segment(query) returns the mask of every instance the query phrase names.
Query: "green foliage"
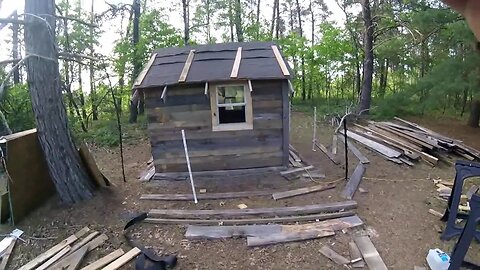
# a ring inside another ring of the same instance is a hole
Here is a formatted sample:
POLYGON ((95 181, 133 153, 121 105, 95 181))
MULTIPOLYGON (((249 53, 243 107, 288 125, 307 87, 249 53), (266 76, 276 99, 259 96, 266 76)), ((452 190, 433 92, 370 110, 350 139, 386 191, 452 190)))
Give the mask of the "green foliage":
POLYGON ((35 127, 35 120, 33 115, 31 99, 26 85, 21 84, 10 87, 6 90, 6 94, 1 101, 0 108, 4 114, 6 118, 10 128, 14 132, 16 132, 25 130, 30 129, 35 127))

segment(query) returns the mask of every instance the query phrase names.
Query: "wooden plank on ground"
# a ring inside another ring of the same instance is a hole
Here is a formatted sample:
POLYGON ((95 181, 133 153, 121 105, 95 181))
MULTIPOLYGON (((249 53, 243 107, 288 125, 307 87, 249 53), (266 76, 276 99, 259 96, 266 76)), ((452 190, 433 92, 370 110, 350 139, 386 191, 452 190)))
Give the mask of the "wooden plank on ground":
POLYGON ((80 143, 79 153, 82 161, 86 168, 89 175, 95 183, 99 186, 110 186, 111 182, 105 177, 104 176, 99 169, 86 143, 82 142, 83 143, 80 143))
POLYGON ((13 249, 16 243, 16 238, 13 239, 13 240, 6 250, 1 260, 0 266, 0 270, 5 270, 7 267, 8 263, 10 259, 10 257, 13 251, 13 249))
POLYGON ((338 202, 298 206, 266 208, 227 209, 209 210, 168 209, 153 209, 148 213, 149 217, 155 216, 159 216, 171 218, 189 218, 196 217, 194 218, 209 217, 219 217, 224 218, 256 215, 263 216, 275 216, 302 215, 333 212, 355 209, 357 206, 357 202, 353 201, 346 201, 342 202, 338 202))
POLYGON ((233 78, 237 78, 242 56, 242 47, 238 47, 236 54, 236 55, 232 69, 230 77, 233 78))
POLYGON ((366 167, 361 163, 359 163, 350 177, 350 178, 341 194, 342 197, 345 198, 349 199, 353 198, 354 195, 361 181, 366 170, 366 167))
POLYGON ((227 225, 238 225, 253 224, 276 223, 285 223, 307 221, 325 220, 330 219, 351 216, 355 214, 349 211, 340 212, 323 214, 316 214, 297 216, 276 217, 243 219, 172 219, 150 218, 145 219, 145 222, 149 223, 158 224, 181 224, 216 225, 220 224, 227 225))
MULTIPOLYGON (((357 157, 362 164, 368 164, 369 162, 368 158, 365 157, 360 151, 357 147, 350 142, 348 142, 347 146, 350 151, 357 157)), ((343 135, 341 134, 337 134, 338 137, 344 145, 345 142, 345 139, 343 135)))
POLYGON ((136 247, 135 247, 114 261, 102 269, 105 270, 114 270, 118 269, 140 254, 141 252, 141 250, 136 247))
POLYGON ((187 59, 185 63, 179 78, 178 82, 185 82, 188 75, 189 70, 191 65, 192 64, 195 53, 195 51, 193 48, 189 53, 187 57, 187 59))
POLYGON ((52 257, 35 269, 38 270, 44 270, 48 268, 53 264, 59 260, 69 252, 70 249, 71 251, 71 247, 67 245, 66 247, 65 247, 60 251, 52 257))
POLYGON ((436 166, 439 160, 439 159, 431 155, 424 152, 420 152, 421 158, 425 161, 431 165, 436 166))
POLYGON ((430 144, 411 136, 406 133, 406 131, 395 129, 389 126, 384 125, 377 123, 373 124, 379 128, 383 130, 387 131, 403 138, 411 143, 413 143, 416 145, 432 150, 434 147, 430 144))
MULTIPOLYGON (((279 191, 277 190, 258 190, 254 191, 233 192, 221 193, 213 193, 197 194, 197 199, 202 200, 229 199, 242 198, 257 196, 269 196, 274 193, 279 191)), ((193 200, 193 194, 144 194, 139 198, 142 200, 152 200, 173 201, 188 201, 193 200)))
POLYGON ((155 168, 156 167, 152 166, 146 170, 142 173, 140 177, 140 181, 145 182, 146 182, 150 181, 153 177, 155 173, 155 168))
POLYGON ((101 236, 96 237, 92 240, 84 245, 79 249, 73 253, 69 254, 68 253, 66 257, 64 257, 58 262, 51 267, 53 269, 71 269, 72 267, 76 267, 81 261, 87 252, 95 249, 104 243, 109 238, 104 234, 99 235, 101 236))
POLYGON ((328 185, 318 185, 310 187, 306 187, 288 191, 280 192, 272 194, 273 199, 276 200, 293 197, 296 196, 322 191, 335 188, 336 184, 332 184, 328 185))
POLYGON ((382 270, 386 270, 388 269, 377 250, 376 249, 368 236, 359 236, 354 238, 354 242, 355 242, 363 257, 369 269, 382 270))
POLYGON ((284 76, 290 76, 290 73, 285 63, 277 46, 275 45, 270 46, 272 47, 273 52, 280 67, 284 76))
POLYGON ((401 156, 401 153, 398 151, 384 145, 371 140, 350 131, 347 131, 347 136, 373 150, 386 156, 386 157, 393 158, 397 158, 401 156))
POLYGON ((325 245, 319 250, 320 253, 334 262, 339 265, 345 265, 350 263, 350 260, 347 259, 336 252, 329 247, 325 245))
POLYGON ((361 253, 354 241, 350 241, 349 244, 349 249, 350 257, 352 264, 351 266, 354 268, 363 268, 365 267, 365 263, 362 258, 361 253))
POLYGON ((330 152, 323 144, 316 142, 314 142, 315 146, 321 150, 334 164, 339 164, 339 162, 337 156, 330 152))
POLYGON ((312 172, 310 173, 306 173, 302 174, 302 177, 313 178, 324 178, 326 177, 325 174, 320 173, 316 173, 312 172))
POLYGON ((72 247, 70 251, 69 251, 67 255, 72 253, 76 251, 82 247, 96 237, 100 234, 99 232, 95 231, 93 232, 73 246, 72 247))
POLYGON ((247 246, 262 246, 272 244, 313 239, 314 239, 331 235, 331 232, 359 226, 364 223, 355 215, 350 217, 328 220, 327 221, 298 225, 282 225, 280 233, 276 232, 269 235, 253 236, 247 238, 247 246))
POLYGON ((315 167, 311 165, 309 166, 308 166, 300 168, 296 168, 285 171, 281 171, 280 174, 283 176, 291 174, 306 171, 304 170, 309 170, 314 168, 315 167))
POLYGON ((81 270, 96 270, 101 268, 107 265, 121 256, 125 253, 123 250, 122 248, 118 249, 90 264, 80 269, 81 270))
POLYGON ((84 228, 62 241, 45 252, 41 254, 34 259, 17 270, 28 270, 36 268, 37 266, 46 261, 65 248, 90 231, 89 227, 84 227, 84 228))

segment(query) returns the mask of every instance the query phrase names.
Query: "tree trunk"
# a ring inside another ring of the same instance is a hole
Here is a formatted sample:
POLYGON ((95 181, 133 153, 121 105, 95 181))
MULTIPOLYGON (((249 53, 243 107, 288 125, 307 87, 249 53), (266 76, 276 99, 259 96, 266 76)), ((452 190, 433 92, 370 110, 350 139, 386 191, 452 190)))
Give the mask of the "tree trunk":
MULTIPOLYGON (((96 92, 94 78, 94 64, 93 60, 90 60, 89 65, 89 70, 90 74, 89 78, 90 82, 90 96, 92 104, 92 118, 94 121, 98 120, 98 116, 96 100, 96 92)), ((94 27, 90 25, 90 36, 91 40, 89 46, 90 44, 90 55, 93 59, 94 55, 94 45, 93 41, 94 35, 94 27)), ((92 1, 91 6, 91 24, 93 25, 95 22, 94 5, 94 1, 92 1)))
POLYGON ((38 138, 46 159, 50 174, 61 200, 69 205, 92 197, 94 188, 85 170, 80 161, 79 155, 73 143, 68 126, 65 108, 61 92, 57 54, 55 40, 55 5, 54 0, 25 0, 25 13, 35 15, 33 16, 25 16, 25 20, 30 23, 25 25, 25 48, 32 56, 26 60, 27 68, 27 77, 38 134, 38 138), (42 17, 41 21, 34 16, 42 17))
POLYGON ((241 0, 236 0, 235 7, 235 28, 237 36, 237 41, 239 42, 243 42, 244 40, 243 28, 242 21, 242 13, 241 0))
MULTIPOLYGON (((132 8, 133 8, 133 26, 132 45, 134 49, 133 66, 132 80, 133 82, 140 72, 141 67, 141 63, 138 54, 138 49, 137 47, 139 40, 140 35, 139 22, 141 12, 140 7, 140 0, 134 0, 132 8)), ((131 100, 129 123, 137 123, 137 117, 139 113, 139 105, 138 98, 135 102, 131 100)), ((135 91, 132 87, 132 96, 135 91)))
MULTIPOLYGON (((19 54, 18 53, 19 43, 18 39, 19 25, 15 23, 15 24, 12 25, 12 32, 13 30, 12 39, 12 55, 13 59, 18 59, 19 54)), ((20 82, 20 73, 19 68, 15 68, 13 72, 13 78, 14 84, 19 84, 20 82)), ((18 19, 18 15, 16 10, 13 14, 13 18, 16 20, 18 19)), ((13 63, 17 65, 17 62, 13 63)))
POLYGON ((468 122, 468 126, 472 127, 477 128, 479 127, 480 117, 480 100, 477 100, 472 102, 472 106, 468 122))
POLYGON ((276 27, 275 38, 278 40, 280 36, 280 4, 279 0, 277 0, 276 11, 276 27))
MULTIPOLYGON (((305 59, 303 51, 301 53, 301 66, 302 74, 301 78, 302 86, 301 84, 302 90, 302 100, 305 100, 306 98, 305 76, 305 59)), ((299 0, 296 0, 296 10, 298 18, 299 28, 299 33, 300 37, 303 37, 303 32, 301 14, 301 10, 299 2, 299 0)))
POLYGON ((368 114, 371 105, 372 91, 373 71, 374 63, 373 42, 374 30, 374 26, 372 21, 370 5, 370 0, 361 0, 363 21, 364 21, 364 52, 365 56, 363 74, 363 83, 361 92, 360 96, 360 100, 358 110, 364 114, 368 114))
POLYGON ((273 40, 273 36, 276 20, 276 9, 278 4, 278 0, 274 0, 273 4, 272 15, 272 19, 270 29, 270 38, 271 36, 273 40))
POLYGON ((260 35, 260 18, 261 4, 261 0, 257 0, 257 5, 256 22, 256 30, 257 28, 256 32, 257 32, 256 38, 259 39, 260 35))
POLYGON ((190 35, 189 16, 189 0, 182 0, 183 17, 184 27, 184 43, 185 45, 189 45, 190 39, 190 35))

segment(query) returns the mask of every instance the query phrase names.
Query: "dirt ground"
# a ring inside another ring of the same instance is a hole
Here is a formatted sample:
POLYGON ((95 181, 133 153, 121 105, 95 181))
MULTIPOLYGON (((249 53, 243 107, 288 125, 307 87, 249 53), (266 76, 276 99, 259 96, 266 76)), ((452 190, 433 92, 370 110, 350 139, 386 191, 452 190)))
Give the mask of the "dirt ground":
MULTIPOLYGON (((87 255, 86 262, 91 262, 120 247, 126 250, 130 249, 122 234, 123 227, 128 219, 137 214, 155 208, 201 209, 222 209, 236 208, 241 202, 252 208, 260 207, 289 206, 328 202, 343 201, 339 195, 345 183, 340 181, 335 189, 278 201, 265 197, 219 201, 200 201, 197 206, 192 202, 169 202, 139 201, 140 195, 146 193, 189 193, 189 183, 159 181, 141 184, 137 179, 138 172, 145 168, 150 155, 149 142, 145 140, 125 146, 127 183, 122 182, 119 156, 116 149, 95 148, 94 153, 100 168, 108 178, 116 184, 115 188, 99 190, 93 199, 68 208, 61 205, 55 197, 16 226, 25 231, 25 242, 17 242, 10 265, 12 270, 22 265, 58 242, 87 225, 92 229, 108 235, 109 239, 105 245, 87 255)), ((444 242, 439 239, 438 227, 443 228, 444 224, 428 212, 429 207, 443 212, 446 203, 438 199, 432 179, 439 178, 450 181, 455 175, 452 165, 442 164, 433 168, 421 162, 412 167, 401 166, 388 161, 374 153, 359 147, 370 160, 362 185, 369 193, 357 193, 354 198, 358 203, 357 213, 366 225, 362 229, 367 231, 389 269, 411 269, 415 266, 424 266, 426 254, 430 248, 439 248, 450 253, 456 240, 444 242)), ((330 261, 319 253, 319 249, 326 244, 348 258, 348 244, 358 229, 340 232, 336 236, 315 240, 270 246, 261 248, 247 248, 245 239, 232 239, 209 241, 188 241, 183 238, 185 226, 141 224, 134 229, 133 235, 138 241, 160 253, 178 255, 178 266, 174 269, 345 269, 330 261)), ((320 152, 311 152, 311 117, 301 113, 293 113, 291 130, 291 142, 308 161, 328 177, 321 182, 334 181, 344 176, 344 164, 335 165, 320 152)), ((221 192, 279 188, 290 186, 304 186, 312 184, 301 180, 289 181, 275 174, 238 178, 207 180, 197 179, 197 188, 206 188, 208 192, 221 192)), ((480 129, 464 129, 462 125, 451 120, 420 121, 414 120, 444 135, 455 137, 476 148, 480 148, 480 129)), ((331 144, 332 128, 326 124, 319 128, 319 140, 326 145, 331 144)), ((473 262, 480 263, 479 245, 473 242, 468 255, 473 262)), ((358 162, 353 156, 349 156, 351 173, 358 162)), ((1 232, 7 232, 12 229, 3 225, 1 232)), ((131 263, 122 269, 134 269, 131 263)), ((339 147, 340 157, 344 148, 339 147)))

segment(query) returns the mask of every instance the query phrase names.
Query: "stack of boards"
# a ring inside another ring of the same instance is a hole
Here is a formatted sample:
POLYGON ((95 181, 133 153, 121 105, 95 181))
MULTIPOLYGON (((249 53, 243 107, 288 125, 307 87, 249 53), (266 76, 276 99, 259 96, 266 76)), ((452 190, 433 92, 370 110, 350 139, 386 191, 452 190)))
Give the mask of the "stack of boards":
MULTIPOLYGON (((354 127, 347 131, 347 136, 351 139, 371 150, 380 154, 389 160, 398 164, 406 164, 410 166, 414 165, 413 161, 422 160, 430 165, 435 166, 440 160, 449 163, 452 158, 462 158, 471 161, 480 161, 480 151, 463 144, 461 141, 447 137, 414 123, 396 117, 394 122, 376 122, 370 121, 365 125, 354 124, 354 127)), ((337 136, 344 136, 342 132, 337 136)))

